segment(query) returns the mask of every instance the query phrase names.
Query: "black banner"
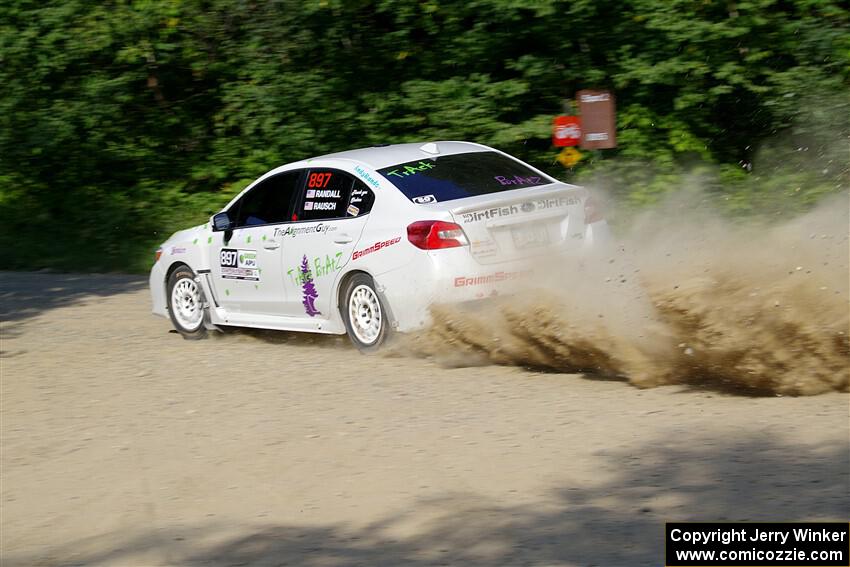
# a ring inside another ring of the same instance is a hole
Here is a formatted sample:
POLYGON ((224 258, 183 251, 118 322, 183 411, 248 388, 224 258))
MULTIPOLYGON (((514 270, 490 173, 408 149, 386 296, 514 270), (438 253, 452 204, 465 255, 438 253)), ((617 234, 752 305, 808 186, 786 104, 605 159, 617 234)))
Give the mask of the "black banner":
POLYGON ((670 567, 701 567, 705 566, 756 567, 794 566, 805 567, 850 567, 850 523, 813 523, 667 523, 665 531, 665 566, 670 567))

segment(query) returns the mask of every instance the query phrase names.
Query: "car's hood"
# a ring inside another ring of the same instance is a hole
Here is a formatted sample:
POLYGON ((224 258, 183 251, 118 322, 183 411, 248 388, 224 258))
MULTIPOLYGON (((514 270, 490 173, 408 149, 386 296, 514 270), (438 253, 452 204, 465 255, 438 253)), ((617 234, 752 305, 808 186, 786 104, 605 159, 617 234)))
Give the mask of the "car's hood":
POLYGON ((193 242, 197 239, 199 243, 202 236, 206 238, 208 231, 208 224, 202 224, 190 228, 178 231, 171 235, 163 244, 163 246, 179 243, 193 242))

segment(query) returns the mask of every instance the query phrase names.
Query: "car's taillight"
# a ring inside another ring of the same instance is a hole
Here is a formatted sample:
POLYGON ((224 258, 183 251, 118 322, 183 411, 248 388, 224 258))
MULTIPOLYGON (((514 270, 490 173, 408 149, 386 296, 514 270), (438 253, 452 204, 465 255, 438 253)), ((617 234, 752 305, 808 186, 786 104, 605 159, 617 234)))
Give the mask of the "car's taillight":
POLYGON ((418 221, 411 224, 407 227, 408 240, 414 245, 421 249, 427 250, 458 247, 467 245, 468 241, 461 227, 454 223, 433 220, 431 221, 418 221))
POLYGON ((598 201, 592 197, 587 197, 584 204, 585 223, 589 224, 604 220, 604 216, 598 201))
POLYGON ((162 248, 158 248, 155 253, 155 263, 158 262, 163 252, 162 248))

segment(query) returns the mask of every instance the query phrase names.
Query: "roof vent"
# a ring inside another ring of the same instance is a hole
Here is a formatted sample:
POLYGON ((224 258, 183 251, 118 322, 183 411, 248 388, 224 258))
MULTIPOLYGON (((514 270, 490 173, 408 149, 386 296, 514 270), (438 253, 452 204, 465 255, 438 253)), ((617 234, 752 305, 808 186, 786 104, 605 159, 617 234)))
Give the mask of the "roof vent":
POLYGON ((424 152, 431 154, 438 154, 439 150, 437 144, 432 142, 433 143, 427 143, 421 146, 419 149, 424 152))

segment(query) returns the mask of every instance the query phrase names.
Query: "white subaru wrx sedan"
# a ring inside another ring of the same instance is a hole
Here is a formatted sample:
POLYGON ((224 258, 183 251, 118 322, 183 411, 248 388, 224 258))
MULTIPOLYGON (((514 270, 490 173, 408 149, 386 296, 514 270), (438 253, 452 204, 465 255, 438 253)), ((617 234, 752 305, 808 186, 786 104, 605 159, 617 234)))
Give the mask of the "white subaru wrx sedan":
POLYGON ((608 229, 587 189, 562 183, 499 150, 473 143, 448 141, 367 148, 331 154, 278 167, 257 179, 205 224, 175 233, 159 249, 149 278, 154 313, 169 318, 185 338, 200 338, 220 325, 347 335, 360 350, 376 350, 392 331, 406 332, 428 324, 430 304, 472 301, 504 293, 518 280, 535 276, 528 262, 543 255, 575 254, 607 241, 608 229))

